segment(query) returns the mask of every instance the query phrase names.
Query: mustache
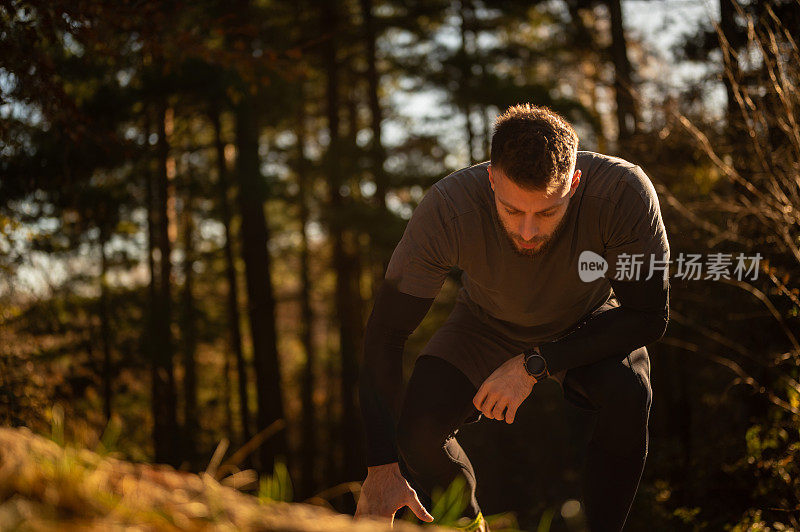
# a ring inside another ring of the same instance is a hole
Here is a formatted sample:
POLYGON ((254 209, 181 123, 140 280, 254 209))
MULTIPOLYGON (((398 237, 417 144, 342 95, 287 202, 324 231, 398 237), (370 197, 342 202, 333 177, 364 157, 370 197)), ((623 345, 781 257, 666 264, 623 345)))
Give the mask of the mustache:
POLYGON ((526 244, 531 244, 542 241, 546 240, 546 237, 536 237, 530 240, 526 240, 522 239, 519 235, 516 234, 512 235, 522 242, 526 244))
POLYGON ((526 244, 531 244, 544 241, 548 238, 547 236, 541 237, 537 236, 530 240, 526 240, 524 239, 517 233, 510 232, 510 234, 513 238, 526 244))

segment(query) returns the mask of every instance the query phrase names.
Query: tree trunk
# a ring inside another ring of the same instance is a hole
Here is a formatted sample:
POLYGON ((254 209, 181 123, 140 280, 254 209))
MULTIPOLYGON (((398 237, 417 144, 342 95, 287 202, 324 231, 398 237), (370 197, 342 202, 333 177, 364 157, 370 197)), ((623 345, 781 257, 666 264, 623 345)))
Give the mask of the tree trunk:
POLYGON ((308 236, 306 230, 309 221, 307 161, 304 152, 306 141, 305 123, 306 119, 304 86, 301 80, 299 87, 297 120, 297 159, 296 168, 298 187, 298 199, 300 210, 301 236, 300 263, 301 318, 300 335, 306 356, 306 363, 303 370, 302 389, 302 454, 301 489, 306 499, 315 493, 317 487, 315 475, 317 470, 317 441, 318 427, 314 400, 315 382, 315 372, 317 359, 313 341, 312 328, 314 316, 311 304, 311 287, 309 267, 310 260, 308 236))
POLYGON ((474 130, 471 120, 472 107, 470 103, 471 95, 471 73, 470 68, 471 48, 467 41, 470 36, 470 32, 468 28, 472 19, 472 4, 467 0, 462 0, 459 11, 460 19, 460 52, 462 64, 461 75, 461 81, 459 89, 462 108, 465 118, 465 128, 467 139, 468 165, 475 164, 474 147, 475 139, 477 135, 474 130))
POLYGON ((361 478, 366 471, 365 451, 361 435, 363 431, 358 403, 358 376, 361 357, 361 344, 358 340, 363 337, 363 302, 360 289, 361 266, 358 251, 357 233, 349 233, 347 241, 349 249, 344 250, 343 262, 337 266, 337 288, 343 292, 341 302, 337 306, 340 318, 340 345, 342 357, 341 376, 342 420, 345 480, 355 480, 361 478))
POLYGON ((565 0, 569 12, 574 34, 574 41, 571 45, 578 57, 579 75, 584 81, 577 89, 588 97, 591 103, 585 108, 597 137, 597 150, 602 153, 607 153, 608 147, 608 140, 604 129, 599 104, 598 87, 603 84, 598 67, 604 58, 599 56, 598 51, 599 47, 596 36, 596 15, 594 11, 585 9, 586 5, 585 0, 565 0), (584 19, 583 14, 591 14, 591 20, 587 23, 584 19))
MULTIPOLYGON (((148 235, 147 250, 147 258, 149 275, 148 294, 148 303, 144 313, 147 317, 145 334, 142 343, 150 362, 151 376, 152 412, 154 423, 153 433, 155 454, 160 456, 156 442, 156 434, 158 427, 155 423, 156 418, 157 395, 157 362, 159 347, 156 337, 156 325, 159 315, 158 310, 158 285, 155 255, 158 240, 157 231, 157 214, 156 205, 157 201, 153 184, 154 178, 149 158, 144 177, 145 185, 148 235)), ((145 113, 145 125, 146 139, 151 135, 151 118, 149 108, 145 113)))
MULTIPOLYGON (((381 126, 383 119, 383 111, 379 100, 380 80, 377 68, 376 35, 374 16, 372 10, 372 0, 360 0, 361 14, 363 22, 364 43, 366 51, 367 68, 366 75, 368 96, 371 120, 372 142, 370 148, 370 168, 376 188, 375 197, 376 207, 380 216, 388 213, 386 207, 386 197, 388 190, 388 179, 383 167, 386 159, 386 152, 382 142, 382 133, 381 126)), ((370 247, 373 252, 372 277, 372 297, 374 298, 377 288, 383 279, 391 254, 384 251, 387 247, 384 242, 378 242, 378 246, 370 247), (376 247, 379 253, 374 253, 376 247)))
POLYGON ((157 294, 157 302, 154 308, 155 321, 154 326, 155 348, 152 372, 152 413, 154 421, 154 439, 155 461, 177 465, 177 428, 176 399, 173 364, 173 345, 171 327, 171 274, 168 206, 169 198, 168 169, 169 145, 166 136, 167 104, 165 95, 160 97, 157 107, 158 141, 157 148, 157 174, 158 248, 160 253, 159 268, 159 282, 157 294))
POLYGON ((621 152, 629 148, 623 143, 629 140, 636 134, 638 126, 638 116, 631 75, 632 69, 627 53, 627 45, 624 30, 623 17, 620 0, 607 0, 607 5, 610 13, 612 41, 610 53, 615 69, 614 85, 616 93, 619 149, 621 152))
MULTIPOLYGON (((484 128, 483 136, 484 144, 483 148, 484 150, 484 156, 482 157, 482 161, 490 160, 491 150, 491 145, 493 122, 489 107, 485 105, 486 106, 482 106, 482 114, 481 112, 484 128)), ((482 72, 484 71, 482 66, 482 72)))
POLYGON ((195 301, 192 293, 193 287, 193 267, 195 259, 193 237, 194 227, 192 214, 194 191, 194 186, 191 165, 186 174, 184 205, 182 215, 184 254, 183 266, 184 282, 182 298, 183 308, 183 324, 182 331, 184 375, 183 389, 184 393, 184 435, 183 450, 184 454, 192 463, 196 457, 196 440, 199 426, 198 422, 196 353, 197 337, 195 311, 194 313, 195 301))
MULTIPOLYGON (((362 354, 361 349, 364 332, 364 305, 361 290, 362 267, 361 260, 361 231, 359 227, 353 226, 343 232, 345 271, 339 270, 345 284, 344 302, 348 305, 342 309, 343 313, 342 335, 348 343, 342 343, 342 376, 341 381, 343 401, 344 459, 346 478, 351 480, 360 478, 366 469, 366 450, 362 438, 352 436, 364 434, 358 404, 358 376, 362 354)), ((358 75, 353 67, 350 71, 352 77, 350 95, 348 105, 350 117, 347 134, 347 141, 354 153, 357 149, 358 115, 358 92, 354 89, 358 84, 358 75)), ((352 191, 346 198, 345 208, 350 210, 355 202, 360 200, 360 194, 358 169, 354 168, 352 174, 357 178, 351 187, 352 191)))
MULTIPOLYGON (((323 62, 327 79, 326 95, 327 101, 327 117, 330 142, 328 150, 329 212, 329 235, 333 248, 333 265, 337 278, 335 289, 335 315, 334 322, 339 326, 340 336, 340 354, 342 353, 341 344, 345 341, 341 336, 343 286, 341 269, 343 260, 343 253, 341 220, 336 215, 341 212, 342 199, 340 193, 341 178, 339 174, 337 153, 339 152, 340 139, 338 107, 338 72, 336 43, 337 21, 336 17, 338 6, 327 0, 321 0, 321 32, 329 32, 333 36, 323 50, 323 62)), ((341 419, 335 418, 332 393, 329 400, 327 417, 331 430, 328 453, 330 470, 328 478, 338 483, 345 479, 341 461, 334 458, 342 444, 341 419)), ((335 372, 329 371, 329 376, 333 376, 335 372)), ((331 393, 334 387, 329 387, 331 393)), ((332 365, 332 358, 328 364, 332 365)))
POLYGON ((363 452, 360 456, 358 446, 353 444, 359 421, 357 394, 358 353, 361 339, 358 335, 361 319, 359 307, 360 293, 355 291, 359 278, 359 273, 346 247, 346 229, 342 221, 342 212, 347 207, 339 189, 343 183, 339 154, 342 141, 340 132, 338 83, 339 67, 337 63, 337 45, 335 36, 338 29, 338 7, 335 2, 323 1, 322 6, 322 28, 334 36, 325 48, 324 65, 327 76, 327 113, 330 141, 328 151, 330 226, 330 236, 333 248, 333 264, 336 276, 335 304, 340 337, 342 411, 341 428, 338 440, 344 450, 342 480, 351 480, 362 477, 363 452))
POLYGON ((382 135, 381 126, 383 118, 383 113, 379 98, 379 75, 377 69, 376 36, 374 18, 372 11, 372 0, 360 0, 364 28, 367 68, 366 76, 368 87, 368 95, 371 118, 372 142, 370 147, 371 159, 371 169, 376 188, 375 196, 378 208, 382 210, 386 208, 386 194, 388 190, 387 176, 383 168, 386 156, 385 150, 382 144, 382 135))
MULTIPOLYGON (((245 266, 248 301, 248 309, 253 347, 253 358, 257 387, 257 432, 263 431, 274 422, 284 419, 281 383, 277 346, 274 297, 271 276, 271 261, 268 249, 269 231, 264 212, 264 204, 266 200, 266 184, 261 176, 258 149, 258 125, 256 120, 255 99, 251 94, 244 94, 236 109, 237 172, 239 183, 238 201, 241 214, 241 251, 245 266)), ((260 467, 262 472, 267 471, 271 472, 275 461, 280 455, 289 460, 285 431, 281 429, 260 447, 260 467)))
POLYGON ((225 416, 225 432, 231 441, 236 442, 237 440, 235 435, 232 391, 231 381, 232 377, 231 352, 226 349, 223 354, 224 358, 223 373, 223 396, 225 416))
MULTIPOLYGON (((339 406, 341 402, 337 392, 341 390, 337 385, 340 375, 340 367, 337 363, 337 359, 333 354, 329 354, 325 363, 326 389, 326 401, 324 411, 324 417, 326 421, 327 443, 324 448, 325 457, 323 478, 330 483, 340 483, 343 479, 342 466, 343 460, 343 452, 339 439, 340 429, 339 406)), ((326 341, 324 345, 330 344, 326 341)))
POLYGON ((678 433, 681 443, 683 478, 686 496, 686 503, 690 500, 696 500, 693 491, 695 484, 695 479, 693 463, 693 421, 691 372, 687 371, 686 364, 680 362, 676 371, 679 382, 678 390, 678 407, 680 414, 678 418, 678 433))
MULTIPOLYGON (((733 4, 738 0, 720 0, 720 28, 727 44, 719 43, 722 49, 723 59, 723 68, 726 70, 730 69, 733 73, 738 73, 738 62, 733 55, 736 51, 736 29, 735 18, 736 9, 733 4)), ((734 92, 733 85, 727 74, 723 72, 722 79, 725 86, 727 99, 727 120, 729 139, 733 141, 736 134, 734 129, 740 121, 741 112, 734 92)))
POLYGON ((105 245, 107 241, 107 235, 104 229, 101 229, 101 236, 99 244, 99 250, 101 267, 100 284, 99 316, 103 358, 102 375, 103 387, 103 397, 104 415, 106 423, 110 421, 112 410, 112 364, 111 345, 112 345, 108 298, 108 283, 107 274, 108 266, 107 257, 105 251, 105 245))
POLYGON ((215 146, 217 162, 219 198, 222 218, 225 234, 225 243, 224 248, 226 268, 226 278, 228 286, 228 305, 229 337, 231 349, 235 356, 237 375, 239 402, 239 413, 241 428, 241 437, 242 443, 246 443, 252 437, 247 388, 248 384, 248 372, 243 353, 237 282, 231 226, 231 215, 229 203, 229 191, 228 176, 225 155, 225 146, 222 136, 219 105, 215 104, 211 109, 210 116, 215 132, 215 146))

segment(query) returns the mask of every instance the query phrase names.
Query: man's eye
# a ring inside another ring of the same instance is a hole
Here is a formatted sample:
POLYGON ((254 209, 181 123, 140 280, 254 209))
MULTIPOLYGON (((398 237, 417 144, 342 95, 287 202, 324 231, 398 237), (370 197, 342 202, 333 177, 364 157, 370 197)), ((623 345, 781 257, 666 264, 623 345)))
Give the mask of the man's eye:
POLYGON ((551 211, 547 213, 545 213, 539 214, 543 217, 550 217, 554 216, 555 212, 556 211, 551 211))
POLYGON ((515 215, 519 214, 519 211, 513 211, 506 209, 506 212, 510 215, 515 215))

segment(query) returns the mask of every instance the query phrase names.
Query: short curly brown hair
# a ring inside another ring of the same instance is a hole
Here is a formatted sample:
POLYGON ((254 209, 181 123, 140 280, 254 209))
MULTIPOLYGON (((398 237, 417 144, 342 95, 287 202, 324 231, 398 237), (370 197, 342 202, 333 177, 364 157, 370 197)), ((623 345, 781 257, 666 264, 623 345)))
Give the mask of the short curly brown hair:
POLYGON ((542 191, 562 186, 565 181, 570 178, 568 174, 576 161, 579 139, 572 126, 559 114, 546 107, 526 103, 511 106, 495 120, 491 146, 491 165, 499 169, 516 184, 524 189, 542 191))

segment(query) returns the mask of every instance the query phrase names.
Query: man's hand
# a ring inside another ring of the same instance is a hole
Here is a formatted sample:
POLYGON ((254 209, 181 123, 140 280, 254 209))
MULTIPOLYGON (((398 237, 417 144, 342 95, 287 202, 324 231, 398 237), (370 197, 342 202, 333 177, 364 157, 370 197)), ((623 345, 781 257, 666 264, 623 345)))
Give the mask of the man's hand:
POLYGON ((393 521, 396 511, 405 506, 409 507, 420 520, 430 522, 435 519, 426 510, 419 500, 415 490, 411 487, 403 476, 397 462, 387 464, 368 467, 368 475, 363 483, 354 518, 355 519, 365 516, 385 517, 393 521))
POLYGON ((531 392, 533 385, 537 382, 536 378, 527 373, 523 365, 524 354, 521 354, 507 361, 493 372, 483 383, 473 399, 474 406, 487 417, 499 420, 505 420, 509 424, 513 423, 518 408, 531 392))

